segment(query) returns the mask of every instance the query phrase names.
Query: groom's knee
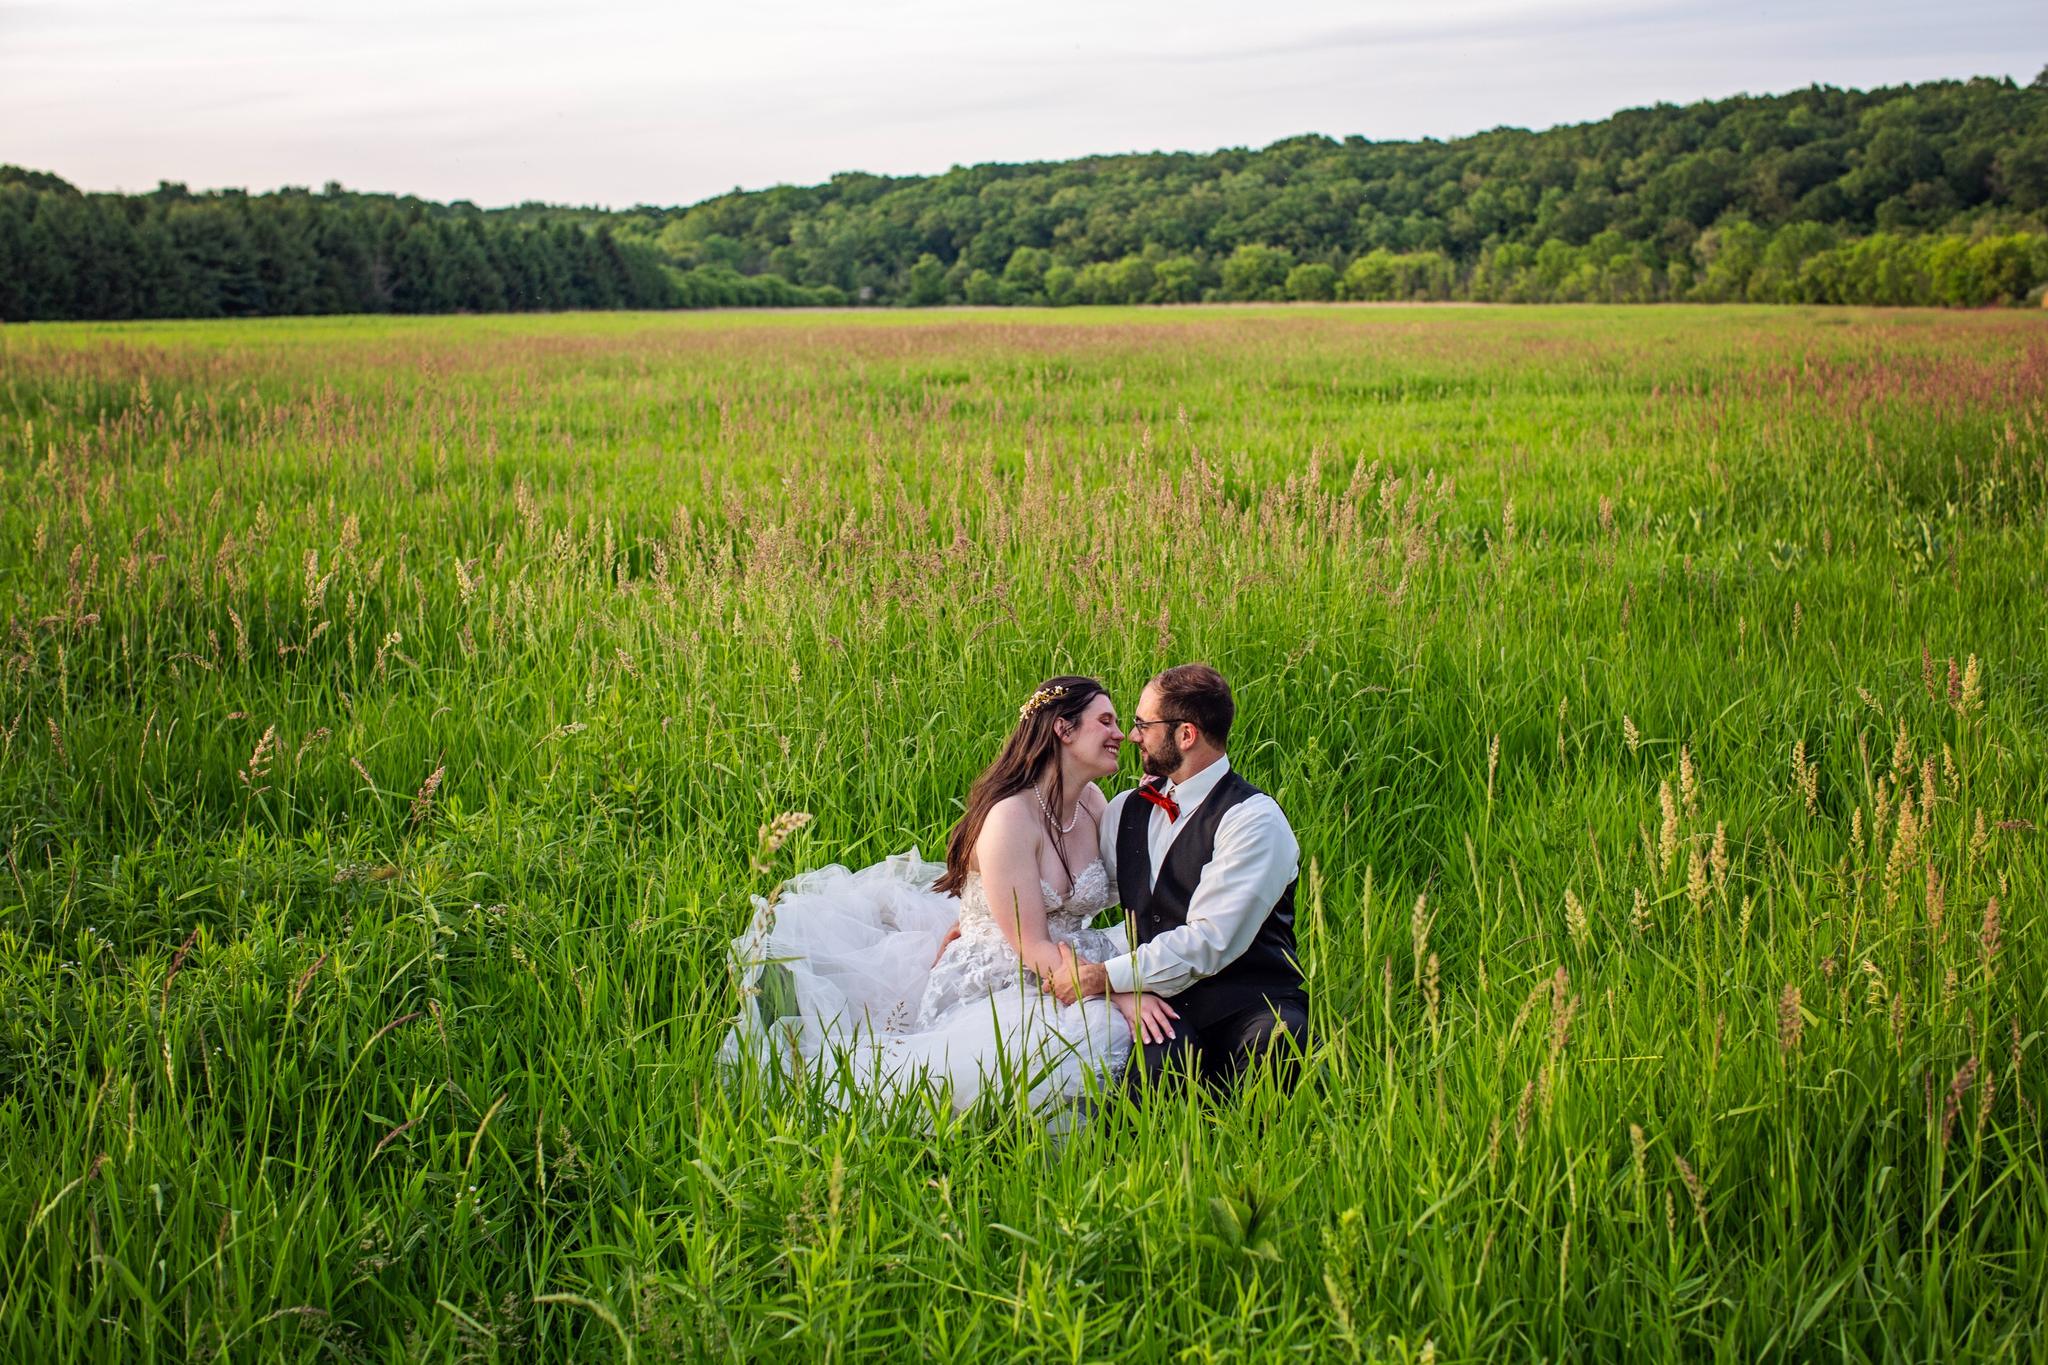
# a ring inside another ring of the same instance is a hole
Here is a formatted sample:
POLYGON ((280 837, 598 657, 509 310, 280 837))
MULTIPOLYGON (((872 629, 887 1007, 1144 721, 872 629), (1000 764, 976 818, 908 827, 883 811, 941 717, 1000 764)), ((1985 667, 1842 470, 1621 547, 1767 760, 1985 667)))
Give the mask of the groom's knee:
POLYGON ((1225 1041, 1226 1053, 1212 1078, 1224 1086, 1236 1082, 1247 1068, 1261 1064, 1271 1065, 1282 1087, 1291 1089, 1299 1074, 1301 1056, 1309 1041, 1309 1017, 1305 1002, 1292 999, 1268 1002, 1230 1021, 1229 1036, 1225 1041))

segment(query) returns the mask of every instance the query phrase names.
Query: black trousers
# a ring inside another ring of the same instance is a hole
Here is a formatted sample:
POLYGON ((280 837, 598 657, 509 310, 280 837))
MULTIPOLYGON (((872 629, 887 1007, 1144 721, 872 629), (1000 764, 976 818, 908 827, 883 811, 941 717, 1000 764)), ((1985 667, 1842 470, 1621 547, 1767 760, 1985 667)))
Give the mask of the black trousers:
POLYGON ((1163 1043, 1144 1043, 1141 1063, 1135 1061, 1126 1072, 1126 1086, 1136 1088, 1158 1085, 1172 1077, 1196 1076, 1215 1089, 1228 1092, 1248 1068, 1268 1058, 1289 1090, 1299 1075, 1299 1055, 1309 1042, 1309 1021, 1306 1003, 1298 999, 1262 1000, 1258 1005, 1209 1022, 1198 1030, 1183 1019, 1174 1021, 1175 1036, 1163 1043))

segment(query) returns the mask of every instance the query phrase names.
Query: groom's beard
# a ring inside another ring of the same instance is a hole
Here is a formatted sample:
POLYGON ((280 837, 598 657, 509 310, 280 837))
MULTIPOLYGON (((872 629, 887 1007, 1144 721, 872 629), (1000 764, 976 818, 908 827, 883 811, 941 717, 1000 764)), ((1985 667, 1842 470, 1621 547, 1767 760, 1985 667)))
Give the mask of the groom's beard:
POLYGON ((1169 749, 1163 751, 1155 749, 1149 742, 1140 746, 1141 769, 1146 775, 1163 779, 1170 778, 1181 764, 1181 755, 1177 750, 1169 749))

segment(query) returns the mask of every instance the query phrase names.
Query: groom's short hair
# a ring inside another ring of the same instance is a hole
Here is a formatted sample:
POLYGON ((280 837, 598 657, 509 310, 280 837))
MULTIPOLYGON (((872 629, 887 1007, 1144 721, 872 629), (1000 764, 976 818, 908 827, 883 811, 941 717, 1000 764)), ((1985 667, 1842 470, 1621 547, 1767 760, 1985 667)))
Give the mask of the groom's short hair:
POLYGON ((1235 712, 1234 701, 1229 684, 1217 670, 1205 663, 1190 663, 1172 667, 1160 673, 1152 680, 1167 714, 1194 724, 1220 749, 1225 748, 1235 712))

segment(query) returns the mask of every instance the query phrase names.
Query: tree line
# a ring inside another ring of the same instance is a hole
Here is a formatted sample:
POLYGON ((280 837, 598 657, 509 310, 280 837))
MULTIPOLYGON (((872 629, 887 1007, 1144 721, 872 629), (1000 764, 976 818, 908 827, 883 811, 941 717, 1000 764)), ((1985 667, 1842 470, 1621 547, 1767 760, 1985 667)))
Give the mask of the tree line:
POLYGON ((174 184, 145 195, 83 194, 51 175, 0 166, 0 320, 101 319, 361 313, 423 313, 636 309, 840 302, 835 291, 808 289, 778 278, 748 278, 723 267, 677 270, 655 247, 614 230, 612 223, 559 216, 509 215, 343 191, 193 194, 174 184))
POLYGON ((729 193, 691 206, 606 211, 531 204, 495 211, 341 190, 192 194, 175 184, 138 196, 82 194, 49 174, 0 168, 0 317, 220 316, 263 313, 843 304, 1072 304, 1304 299, 1669 300, 1965 305, 2038 302, 2048 278, 2048 70, 2027 86, 1986 78, 1859 91, 1829 88, 1624 111, 1599 122, 1534 132, 1504 128, 1457 140, 1386 143, 1303 135, 1257 150, 1103 156, 1063 162, 961 167, 927 178, 844 173, 821 185, 729 193))

